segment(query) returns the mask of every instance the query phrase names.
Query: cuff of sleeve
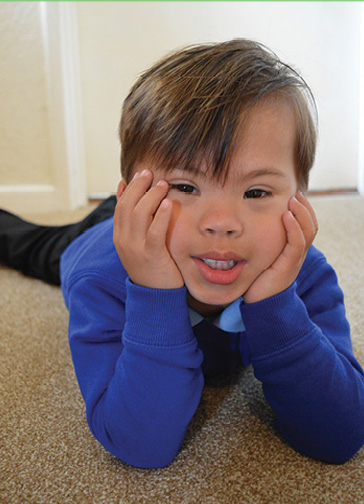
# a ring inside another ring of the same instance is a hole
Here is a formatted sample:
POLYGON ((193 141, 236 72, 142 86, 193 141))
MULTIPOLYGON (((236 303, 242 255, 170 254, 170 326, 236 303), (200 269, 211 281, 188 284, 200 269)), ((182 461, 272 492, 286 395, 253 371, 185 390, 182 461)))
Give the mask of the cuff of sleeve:
POLYGON ((249 348, 252 359, 265 356, 276 352, 300 339, 309 333, 313 329, 313 325, 308 315, 305 305, 296 293, 296 285, 295 283, 284 291, 270 298, 251 304, 241 304, 241 311, 245 326, 249 348))
POLYGON ((187 291, 185 287, 174 289, 153 289, 140 286, 132 283, 129 277, 126 282, 127 291, 126 304, 126 322, 124 330, 124 337, 132 342, 143 344, 150 344, 162 346, 181 345, 189 342, 194 339, 192 328, 189 319, 187 300, 186 299, 187 291))

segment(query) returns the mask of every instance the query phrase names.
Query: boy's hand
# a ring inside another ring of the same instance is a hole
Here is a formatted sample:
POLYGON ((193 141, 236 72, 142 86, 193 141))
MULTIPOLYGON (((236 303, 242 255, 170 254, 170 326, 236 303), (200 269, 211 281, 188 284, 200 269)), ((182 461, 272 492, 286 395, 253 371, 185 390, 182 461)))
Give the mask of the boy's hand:
POLYGON ((123 186, 116 207, 114 217, 114 230, 113 241, 120 259, 132 282, 145 287, 165 289, 183 287, 184 281, 166 246, 166 236, 172 212, 172 202, 166 198, 169 188, 168 182, 162 180, 152 187, 153 173, 145 169, 141 174, 137 173, 127 187, 123 186))
POLYGON ((302 194, 298 192, 295 197, 291 198, 288 205, 288 210, 283 214, 282 219, 286 232, 287 238, 287 242, 281 253, 269 268, 261 273, 249 288, 243 296, 244 300, 247 304, 260 301, 277 294, 285 290, 295 281, 305 259, 307 252, 313 241, 318 231, 318 223, 313 209, 308 201, 302 194))

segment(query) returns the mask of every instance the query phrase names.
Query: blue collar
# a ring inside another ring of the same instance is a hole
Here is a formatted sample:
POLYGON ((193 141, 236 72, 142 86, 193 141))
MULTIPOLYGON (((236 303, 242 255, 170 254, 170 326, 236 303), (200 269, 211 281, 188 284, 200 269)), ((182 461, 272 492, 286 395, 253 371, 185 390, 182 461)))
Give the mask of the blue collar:
MULTIPOLYGON (((241 332, 245 331, 245 326, 243 322, 242 317, 240 310, 240 305, 243 300, 242 296, 232 303, 225 308, 215 319, 211 320, 211 323, 226 332, 241 332)), ((192 327, 196 326, 199 323, 205 318, 190 307, 189 309, 189 314, 192 327)))

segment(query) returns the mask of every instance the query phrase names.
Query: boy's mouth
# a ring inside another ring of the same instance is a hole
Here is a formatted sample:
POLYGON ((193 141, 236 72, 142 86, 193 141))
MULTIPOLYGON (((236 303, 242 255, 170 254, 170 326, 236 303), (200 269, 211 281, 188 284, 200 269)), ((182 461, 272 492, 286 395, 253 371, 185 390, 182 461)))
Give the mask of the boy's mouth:
POLYGON ((231 253, 225 254, 209 253, 209 254, 193 257, 193 258, 200 273, 204 279, 210 283, 217 284, 228 285, 236 281, 240 275, 246 262, 246 261, 231 253))
POLYGON ((232 269, 237 263, 237 261, 233 260, 225 260, 227 261, 210 259, 205 258, 201 258, 201 259, 206 265, 215 270, 226 271, 232 269))

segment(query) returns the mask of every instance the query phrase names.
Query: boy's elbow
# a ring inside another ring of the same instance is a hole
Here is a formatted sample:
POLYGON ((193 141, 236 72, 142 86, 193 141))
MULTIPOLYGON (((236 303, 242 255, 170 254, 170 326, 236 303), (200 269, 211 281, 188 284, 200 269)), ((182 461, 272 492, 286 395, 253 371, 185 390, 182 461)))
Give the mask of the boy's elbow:
POLYGON ((323 455, 320 459, 325 462, 334 465, 342 465, 346 463, 352 459, 361 449, 364 443, 364 439, 360 440, 362 441, 356 443, 348 444, 344 447, 340 447, 340 449, 333 450, 328 453, 323 455))
POLYGON ((358 438, 354 437, 346 436, 342 434, 341 439, 331 439, 329 443, 323 443, 317 450, 313 450, 311 453, 305 450, 307 455, 313 458, 332 465, 343 465, 352 459, 361 449, 364 443, 364 435, 358 438))
POLYGON ((134 434, 129 431, 129 435, 125 435, 119 432, 118 435, 111 435, 104 424, 102 429, 96 429, 91 426, 91 432, 100 444, 110 453, 126 464, 137 468, 148 469, 153 469, 162 468, 170 465, 178 454, 183 438, 177 437, 168 440, 168 435, 165 435, 163 439, 155 437, 151 432, 137 435, 134 434))
POLYGON ((124 454, 120 456, 116 455, 115 456, 124 463, 136 468, 143 469, 159 469, 167 467, 172 463, 174 459, 177 454, 175 454, 171 457, 159 457, 158 454, 153 454, 153 456, 149 457, 142 454, 139 456, 135 454, 131 454, 130 457, 124 454))
POLYGON ((178 454, 179 449, 172 450, 160 447, 160 449, 152 449, 146 445, 140 449, 134 448, 129 450, 124 447, 118 447, 114 445, 108 447, 106 443, 102 443, 105 449, 124 463, 136 468, 145 469, 157 469, 166 467, 170 465, 178 454))
POLYGON ((305 456, 328 464, 337 465, 343 465, 354 457, 362 448, 364 444, 364 422, 354 422, 349 425, 347 421, 337 425, 335 429, 320 428, 306 430, 304 433, 300 432, 299 435, 295 432, 290 434, 276 423, 277 431, 287 443, 298 452, 305 456))
POLYGON ((352 418, 352 421, 343 422, 339 428, 328 437, 324 452, 324 457, 320 458, 325 462, 336 465, 340 465, 344 464, 353 458, 362 448, 364 444, 364 418, 362 415, 358 415, 358 417, 352 418))

